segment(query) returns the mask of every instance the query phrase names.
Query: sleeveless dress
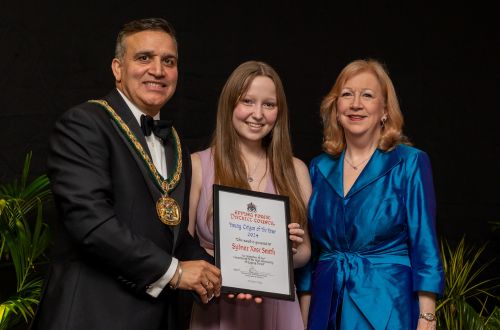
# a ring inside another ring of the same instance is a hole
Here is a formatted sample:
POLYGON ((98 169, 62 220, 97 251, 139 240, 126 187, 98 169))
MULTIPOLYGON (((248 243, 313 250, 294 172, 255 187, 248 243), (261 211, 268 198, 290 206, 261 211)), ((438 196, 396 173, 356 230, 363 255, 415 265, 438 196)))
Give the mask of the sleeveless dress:
MULTIPOLYGON (((256 330, 303 330, 304 328, 297 297, 294 302, 263 297, 262 304, 257 304, 253 301, 243 301, 235 299, 229 299, 222 293, 217 302, 205 305, 194 303, 191 319, 191 330, 203 329, 218 330, 243 330, 247 329, 256 330)), ((212 229, 212 222, 207 222, 207 212, 211 210, 212 200, 212 186, 214 179, 214 166, 212 154, 210 148, 197 153, 200 155, 203 174, 202 184, 196 219, 196 230, 201 245, 211 253, 214 249, 212 229)), ((265 193, 276 193, 271 180, 267 178, 265 193)))

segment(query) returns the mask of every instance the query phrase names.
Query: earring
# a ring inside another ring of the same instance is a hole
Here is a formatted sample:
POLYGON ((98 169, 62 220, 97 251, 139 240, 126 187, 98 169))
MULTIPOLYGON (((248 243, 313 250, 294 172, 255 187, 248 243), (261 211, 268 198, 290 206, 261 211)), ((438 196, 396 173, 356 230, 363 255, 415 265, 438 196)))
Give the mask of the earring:
POLYGON ((381 127, 384 128, 385 128, 385 122, 387 121, 387 117, 385 115, 383 118, 382 116, 381 123, 381 127))

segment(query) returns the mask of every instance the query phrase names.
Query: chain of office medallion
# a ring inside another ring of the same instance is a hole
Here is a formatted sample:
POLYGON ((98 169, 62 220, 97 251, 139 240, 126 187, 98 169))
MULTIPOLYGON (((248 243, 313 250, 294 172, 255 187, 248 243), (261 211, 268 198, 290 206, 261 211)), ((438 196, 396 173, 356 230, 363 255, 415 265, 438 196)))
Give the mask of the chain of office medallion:
POLYGON ((88 100, 90 102, 99 104, 105 108, 120 128, 125 134, 148 167, 148 168, 158 187, 162 190, 164 194, 167 194, 174 189, 180 180, 182 171, 182 151, 179 137, 174 127, 172 127, 172 131, 176 148, 175 147, 176 153, 175 157, 177 166, 175 172, 165 180, 157 170, 154 164, 134 134, 121 118, 105 100, 88 100))

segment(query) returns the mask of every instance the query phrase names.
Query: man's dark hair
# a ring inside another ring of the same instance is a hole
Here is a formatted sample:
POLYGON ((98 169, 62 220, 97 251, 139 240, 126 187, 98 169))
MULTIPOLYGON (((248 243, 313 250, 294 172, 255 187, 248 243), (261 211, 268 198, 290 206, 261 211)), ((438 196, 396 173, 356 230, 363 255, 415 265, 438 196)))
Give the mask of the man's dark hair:
POLYGON ((135 33, 148 30, 154 30, 163 31, 170 35, 173 39, 176 45, 177 43, 175 35, 175 31, 173 27, 169 22, 164 19, 160 18, 146 18, 132 21, 125 24, 122 28, 117 37, 115 51, 115 58, 122 58, 125 53, 124 39, 128 36, 135 33))

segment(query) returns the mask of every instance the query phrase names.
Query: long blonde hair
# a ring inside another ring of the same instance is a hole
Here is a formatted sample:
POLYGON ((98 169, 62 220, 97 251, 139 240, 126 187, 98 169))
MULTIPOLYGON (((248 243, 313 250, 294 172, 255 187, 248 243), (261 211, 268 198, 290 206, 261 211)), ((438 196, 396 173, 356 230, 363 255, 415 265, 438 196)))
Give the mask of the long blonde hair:
POLYGON ((337 78, 335 83, 323 100, 320 109, 323 125, 323 138, 324 136, 323 148, 326 152, 334 156, 338 155, 345 149, 346 145, 344 129, 337 120, 337 103, 338 97, 343 87, 347 80, 360 73, 367 72, 373 73, 380 84, 386 107, 386 113, 387 119, 382 126, 381 135, 377 147, 383 151, 387 151, 392 149, 398 144, 410 144, 407 137, 403 135, 402 129, 404 122, 403 116, 400 109, 396 93, 394 86, 386 70, 382 64, 376 60, 370 59, 365 60, 356 60, 346 65, 337 78))
POLYGON ((219 97, 216 127, 211 145, 214 153, 214 169, 215 173, 214 182, 223 185, 246 189, 250 189, 245 166, 238 144, 238 135, 232 123, 233 111, 240 100, 246 93, 252 81, 259 76, 269 77, 275 83, 277 101, 278 115, 274 126, 270 133, 262 140, 270 165, 270 172, 277 194, 289 196, 292 222, 298 222, 303 228, 306 224, 306 207, 301 195, 301 191, 293 163, 293 156, 289 132, 288 109, 283 86, 280 78, 273 68, 264 62, 249 61, 243 63, 234 70, 226 82, 219 97))

